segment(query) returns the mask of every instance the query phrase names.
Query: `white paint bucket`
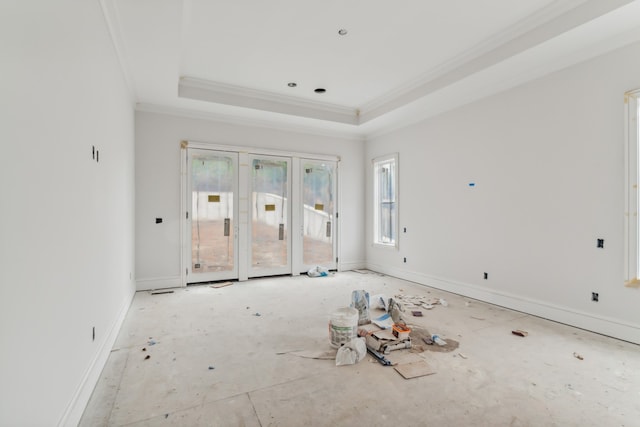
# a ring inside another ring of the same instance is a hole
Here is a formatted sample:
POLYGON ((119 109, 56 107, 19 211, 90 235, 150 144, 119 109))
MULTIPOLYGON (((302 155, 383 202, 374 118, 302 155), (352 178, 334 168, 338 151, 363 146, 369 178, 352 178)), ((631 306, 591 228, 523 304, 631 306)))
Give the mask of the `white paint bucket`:
POLYGON ((359 313, 357 309, 349 307, 344 307, 338 309, 332 313, 329 322, 329 333, 330 343, 333 348, 338 348, 347 343, 357 336, 357 328, 359 316, 359 313))

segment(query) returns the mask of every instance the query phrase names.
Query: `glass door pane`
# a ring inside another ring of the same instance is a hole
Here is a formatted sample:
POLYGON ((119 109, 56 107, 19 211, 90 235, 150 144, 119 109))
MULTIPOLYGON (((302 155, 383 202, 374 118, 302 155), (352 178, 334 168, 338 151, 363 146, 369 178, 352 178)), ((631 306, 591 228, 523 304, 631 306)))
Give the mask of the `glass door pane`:
POLYGON ((251 277, 279 274, 286 274, 291 272, 290 264, 289 201, 290 183, 289 176, 290 172, 289 159, 269 156, 253 156, 251 162, 251 257, 251 277))
POLYGON ((190 283, 206 281, 221 280, 237 277, 235 234, 234 209, 237 184, 237 154, 203 150, 190 150, 190 194, 191 252, 190 273, 187 278, 190 283))
POLYGON ((336 166, 335 162, 330 162, 303 160, 302 164, 303 184, 302 188, 303 214, 303 263, 306 269, 318 265, 331 269, 336 269, 334 245, 334 238, 336 230, 335 223, 335 212, 336 166))

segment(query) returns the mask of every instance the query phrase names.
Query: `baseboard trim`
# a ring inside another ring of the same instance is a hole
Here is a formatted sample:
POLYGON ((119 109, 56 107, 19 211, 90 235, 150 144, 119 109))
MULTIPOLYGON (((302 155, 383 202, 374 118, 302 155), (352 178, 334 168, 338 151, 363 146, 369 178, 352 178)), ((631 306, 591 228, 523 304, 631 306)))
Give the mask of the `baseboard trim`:
POLYGON ((150 290, 171 288, 182 287, 182 278, 179 276, 170 276, 168 277, 161 277, 142 279, 138 279, 136 282, 136 287, 137 291, 143 291, 150 290))
POLYGON ((338 267, 338 271, 346 271, 358 269, 365 269, 367 264, 366 261, 351 261, 349 262, 340 262, 338 267))
POLYGON ((109 356, 133 299, 135 292, 131 292, 124 301, 116 318, 112 324, 107 335, 95 356, 91 362, 65 412, 57 425, 60 426, 77 426, 79 423, 89 400, 98 381, 109 356))
POLYGON ((471 298, 572 326, 640 345, 640 325, 604 316, 596 315, 565 307, 480 286, 427 275, 422 273, 408 271, 367 262, 368 269, 398 278, 471 298))

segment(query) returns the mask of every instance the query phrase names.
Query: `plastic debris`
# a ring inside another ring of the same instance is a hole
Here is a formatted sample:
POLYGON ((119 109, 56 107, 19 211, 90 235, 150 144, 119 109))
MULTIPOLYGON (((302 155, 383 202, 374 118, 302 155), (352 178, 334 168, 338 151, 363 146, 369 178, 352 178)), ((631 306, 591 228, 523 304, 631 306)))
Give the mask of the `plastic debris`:
POLYGON ((526 337, 528 334, 528 332, 521 330, 514 330, 513 329, 512 334, 522 337, 526 337))
POLYGON ((153 345, 157 344, 157 342, 155 340, 151 339, 148 341, 148 345, 150 346, 154 346, 153 345))
POLYGON ((423 315, 422 311, 411 311, 412 315, 415 317, 422 317, 423 315))
POLYGON ((443 346, 447 344, 447 342, 434 333, 431 338, 432 338, 433 342, 440 346, 443 346))
POLYGON ((336 366, 351 365, 360 362, 366 356, 367 352, 366 342, 364 338, 355 338, 350 341, 339 348, 336 355, 336 366))
POLYGON ((442 298, 439 299, 439 304, 445 307, 447 307, 448 306, 448 302, 442 298))
POLYGON ((370 306, 374 308, 379 308, 388 311, 389 305, 389 299, 386 295, 382 294, 377 294, 370 297, 370 306))
POLYGON ((468 357, 462 353, 458 353, 459 356, 464 359, 467 359, 468 357))
POLYGON ((580 360, 584 360, 583 356, 575 352, 574 351, 573 356, 576 358, 580 360))
POLYGON ((328 269, 325 268, 320 266, 315 266, 310 269, 306 274, 310 277, 323 277, 328 276, 328 269))

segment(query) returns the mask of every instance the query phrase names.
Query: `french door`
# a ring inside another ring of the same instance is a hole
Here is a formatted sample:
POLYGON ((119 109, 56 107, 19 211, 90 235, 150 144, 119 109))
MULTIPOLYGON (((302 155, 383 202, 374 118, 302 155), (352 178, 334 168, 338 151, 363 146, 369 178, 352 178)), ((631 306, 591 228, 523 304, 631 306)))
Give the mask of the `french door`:
POLYGON ((186 166, 183 170, 183 187, 185 196, 183 200, 183 284, 289 274, 301 274, 316 266, 332 269, 337 269, 337 161, 330 157, 322 159, 268 152, 256 153, 223 146, 212 149, 201 143, 193 147, 184 142, 186 166))
POLYGON ((301 159, 302 185, 302 206, 303 270, 307 271, 313 267, 319 265, 329 269, 335 269, 337 264, 335 239, 336 225, 336 189, 337 167, 336 162, 301 159))
POLYGON ((280 157, 251 155, 250 160, 251 185, 250 194, 250 246, 250 264, 249 277, 253 277, 291 273, 291 235, 289 231, 291 180, 291 159, 280 157))
POLYGON ((200 282, 232 279, 238 277, 238 262, 237 227, 233 212, 238 212, 238 154, 234 153, 195 149, 189 149, 187 163, 189 172, 187 178, 187 204, 190 208, 187 212, 189 258, 187 273, 190 282, 200 282))

